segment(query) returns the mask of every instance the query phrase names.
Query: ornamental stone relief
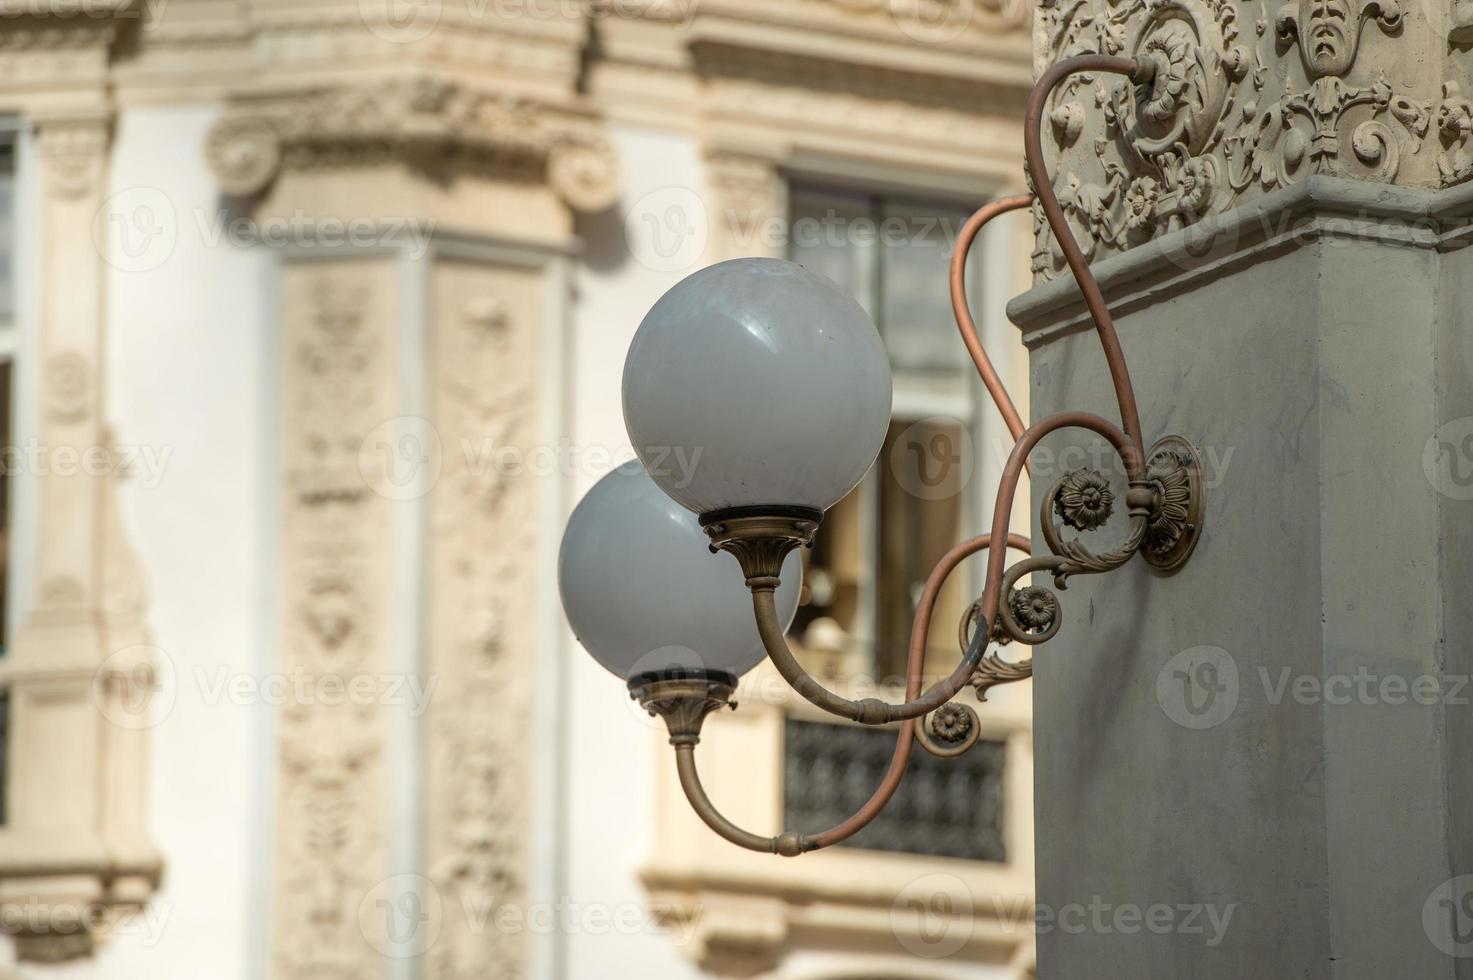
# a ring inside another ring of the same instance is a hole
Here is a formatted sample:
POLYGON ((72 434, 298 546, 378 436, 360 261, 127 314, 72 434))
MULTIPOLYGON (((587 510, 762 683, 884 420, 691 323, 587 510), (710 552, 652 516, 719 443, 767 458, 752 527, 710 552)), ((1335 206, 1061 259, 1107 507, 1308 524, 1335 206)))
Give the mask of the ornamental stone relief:
MULTIPOLYGON (((393 325, 392 266, 350 260, 289 265, 283 267, 284 397, 281 426, 284 479, 281 526, 283 629, 278 668, 310 677, 378 677, 385 669, 388 641, 385 608, 390 602, 391 541, 381 530, 390 519, 385 499, 368 491, 357 462, 364 435, 391 414, 393 325)), ((307 702, 285 704, 277 719, 278 744, 274 975, 285 978, 355 978, 381 975, 381 962, 359 929, 359 904, 387 868, 385 708, 380 704, 307 702)))
MULTIPOLYGON (((1469 145, 1473 108, 1462 94, 1468 64, 1456 52, 1431 68, 1451 77, 1441 85, 1441 98, 1420 81, 1429 65, 1407 63, 1411 45, 1432 41, 1426 10, 1406 8, 1397 0, 1294 0, 1279 7, 1233 0, 1045 0, 1036 17, 1035 50, 1040 65, 1079 54, 1099 52, 1151 61, 1157 71, 1149 85, 1137 86, 1115 76, 1080 74, 1061 86, 1048 112, 1045 136, 1057 193, 1075 232, 1091 259, 1127 250, 1158 235, 1188 226, 1256 195, 1287 187, 1315 174, 1431 188, 1459 183, 1473 175, 1469 145)), ((1038 217, 1034 272, 1045 279, 1060 273, 1064 263, 1038 217)), ((1464 33, 1454 15, 1448 35, 1434 38, 1439 50, 1464 33)))
MULTIPOLYGON (((535 604, 536 530, 540 481, 519 462, 534 458, 539 422, 537 371, 545 280, 540 270, 444 261, 433 273, 434 306, 433 423, 445 445, 462 448, 445 454, 445 466, 430 502, 428 671, 438 684, 427 715, 425 872, 448 907, 484 909, 493 918, 501 908, 524 908, 528 897, 531 772, 526 753, 512 750, 530 737, 534 656, 539 650, 528 612, 535 604)), ((526 934, 518 930, 476 929, 462 917, 447 917, 436 945, 426 955, 425 976, 434 980, 516 980, 526 973, 526 934)))
POLYGON ((105 157, 109 143, 109 124, 105 119, 85 119, 71 120, 48 120, 37 129, 39 151, 44 160, 44 187, 47 193, 59 199, 78 200, 99 192, 106 167, 105 157))

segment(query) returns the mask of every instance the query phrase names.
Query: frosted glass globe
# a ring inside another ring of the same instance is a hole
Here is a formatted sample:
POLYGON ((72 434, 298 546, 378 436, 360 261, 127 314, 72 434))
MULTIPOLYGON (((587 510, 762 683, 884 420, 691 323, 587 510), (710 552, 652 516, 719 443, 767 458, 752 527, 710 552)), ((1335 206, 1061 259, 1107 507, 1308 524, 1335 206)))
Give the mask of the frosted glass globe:
POLYGON ((665 492, 697 515, 739 507, 827 509, 857 485, 881 448, 890 418, 892 387, 885 349, 875 327, 860 305, 836 284, 791 262, 753 257, 726 261, 695 272, 667 291, 643 319, 629 351, 623 374, 623 411, 630 440, 649 473, 665 492))
MULTIPOLYGON (((645 673, 703 670, 741 676, 765 656, 753 615, 752 600, 738 563, 728 554, 712 554, 694 515, 677 505, 654 484, 637 461, 631 461, 603 477, 576 506, 564 533, 559 554, 559 586, 566 616, 580 642, 599 663, 625 681, 645 673)), ((801 557, 795 552, 786 557, 776 598, 780 619, 787 626, 796 611, 801 580, 801 557)))

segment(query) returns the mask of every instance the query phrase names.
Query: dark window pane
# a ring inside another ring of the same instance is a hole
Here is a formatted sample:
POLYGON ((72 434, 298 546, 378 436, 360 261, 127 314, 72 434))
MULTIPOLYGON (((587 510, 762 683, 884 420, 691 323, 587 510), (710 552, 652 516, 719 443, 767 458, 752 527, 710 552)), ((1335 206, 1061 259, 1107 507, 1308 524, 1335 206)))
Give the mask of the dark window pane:
MULTIPOLYGON (((892 422, 878 466, 880 516, 878 526, 876 637, 875 659, 877 674, 884 679, 905 677, 910 637, 916 605, 933 566, 965 533, 965 490, 970 460, 965 458, 961 423, 936 417, 917 423, 892 422)), ((933 651, 956 653, 955 626, 963 612, 966 574, 960 570, 948 578, 934 609, 929 639, 933 651)))
POLYGON ((8 822, 8 800, 6 796, 6 787, 8 783, 9 712, 9 690, 0 689, 0 826, 8 822))
POLYGON ((10 320, 13 315, 14 198, 15 148, 11 134, 0 133, 0 320, 10 320))
MULTIPOLYGON (((880 202, 881 289, 880 328, 893 366, 898 371, 931 371, 954 375, 970 362, 958 337, 949 297, 949 265, 953 243, 969 212, 933 203, 886 201, 880 202)), ((975 305, 977 278, 975 271, 968 276, 969 293, 975 305)))
POLYGON ((10 468, 15 457, 12 444, 13 437, 11 408, 12 394, 13 364, 4 360, 0 365, 0 656, 8 649, 9 577, 8 565, 12 483, 10 468))

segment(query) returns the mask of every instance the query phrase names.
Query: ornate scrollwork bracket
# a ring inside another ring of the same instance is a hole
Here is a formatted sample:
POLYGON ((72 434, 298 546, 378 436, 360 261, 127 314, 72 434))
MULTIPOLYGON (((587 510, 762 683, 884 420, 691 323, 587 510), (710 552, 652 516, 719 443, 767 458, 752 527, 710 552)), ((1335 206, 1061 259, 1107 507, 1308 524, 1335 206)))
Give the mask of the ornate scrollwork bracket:
MULTIPOLYGON (((1067 579, 1074 574, 1097 574, 1122 566, 1136 553, 1160 571, 1172 571, 1186 562, 1197 542, 1203 521, 1205 488, 1200 453, 1181 436, 1166 436, 1150 448, 1144 480, 1134 481, 1125 497, 1132 527, 1121 546, 1096 555, 1076 539, 1065 539, 1060 524, 1086 534, 1105 526, 1113 512, 1116 498, 1103 474, 1087 468, 1066 473, 1044 496, 1040 517, 1040 530, 1053 555, 1026 559, 1010 567, 1003 580, 1005 598, 992 629, 992 640, 998 647, 1014 641, 1031 646, 1053 638, 1062 626, 1057 595, 1043 586, 1017 587, 1022 576, 1037 571, 1052 572, 1056 588, 1067 589, 1067 579)), ((1001 658, 994 649, 985 656, 974 671, 970 683, 982 701, 990 688, 1032 677, 1032 659, 1014 662, 1001 658)), ((960 639, 965 650, 981 607, 980 599, 968 609, 962 620, 960 639)), ((917 740, 931 752, 935 743, 917 736, 917 740)), ((939 711, 931 724, 938 725, 939 711)))

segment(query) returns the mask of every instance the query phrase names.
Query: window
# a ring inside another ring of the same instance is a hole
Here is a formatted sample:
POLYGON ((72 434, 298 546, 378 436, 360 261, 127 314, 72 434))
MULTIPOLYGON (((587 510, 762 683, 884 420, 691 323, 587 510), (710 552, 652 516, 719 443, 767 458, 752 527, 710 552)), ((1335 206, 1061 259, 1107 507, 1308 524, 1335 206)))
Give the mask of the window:
MULTIPOLYGON (((974 533, 979 514, 973 447, 979 400, 970 360, 958 338, 946 286, 952 246, 971 209, 954 203, 850 193, 795 184, 790 190, 790 258, 846 287, 875 320, 890 357, 894 380, 893 420, 877 462, 862 484, 829 512, 807 557, 806 585, 792 633, 820 673, 858 673, 891 680, 903 677, 915 604, 933 565, 955 542, 974 533)), ((954 574, 937 604, 930 643, 938 656, 955 658, 956 625, 972 596, 966 574, 954 574)), ((973 268, 967 279, 976 284, 979 274, 973 268)))
POLYGON ((10 638, 8 634, 10 587, 9 548, 13 486, 10 468, 15 456, 13 449, 14 429, 12 415, 14 391, 14 360, 16 345, 14 318, 14 220, 17 124, 15 119, 0 119, 0 655, 8 649, 10 638))
MULTIPOLYGON (((14 427, 13 419, 15 334, 14 317, 14 229, 17 120, 0 118, 0 657, 7 652, 11 639, 9 632, 11 583, 10 550, 13 481, 11 467, 16 456, 13 449, 14 427)), ((8 778, 9 691, 0 688, 0 824, 7 822, 8 804, 6 793, 8 778)))
POLYGON ((15 187, 16 133, 14 120, 0 119, 0 329, 7 335, 3 349, 4 357, 9 360, 11 348, 9 337, 12 330, 14 307, 14 201, 15 187))

